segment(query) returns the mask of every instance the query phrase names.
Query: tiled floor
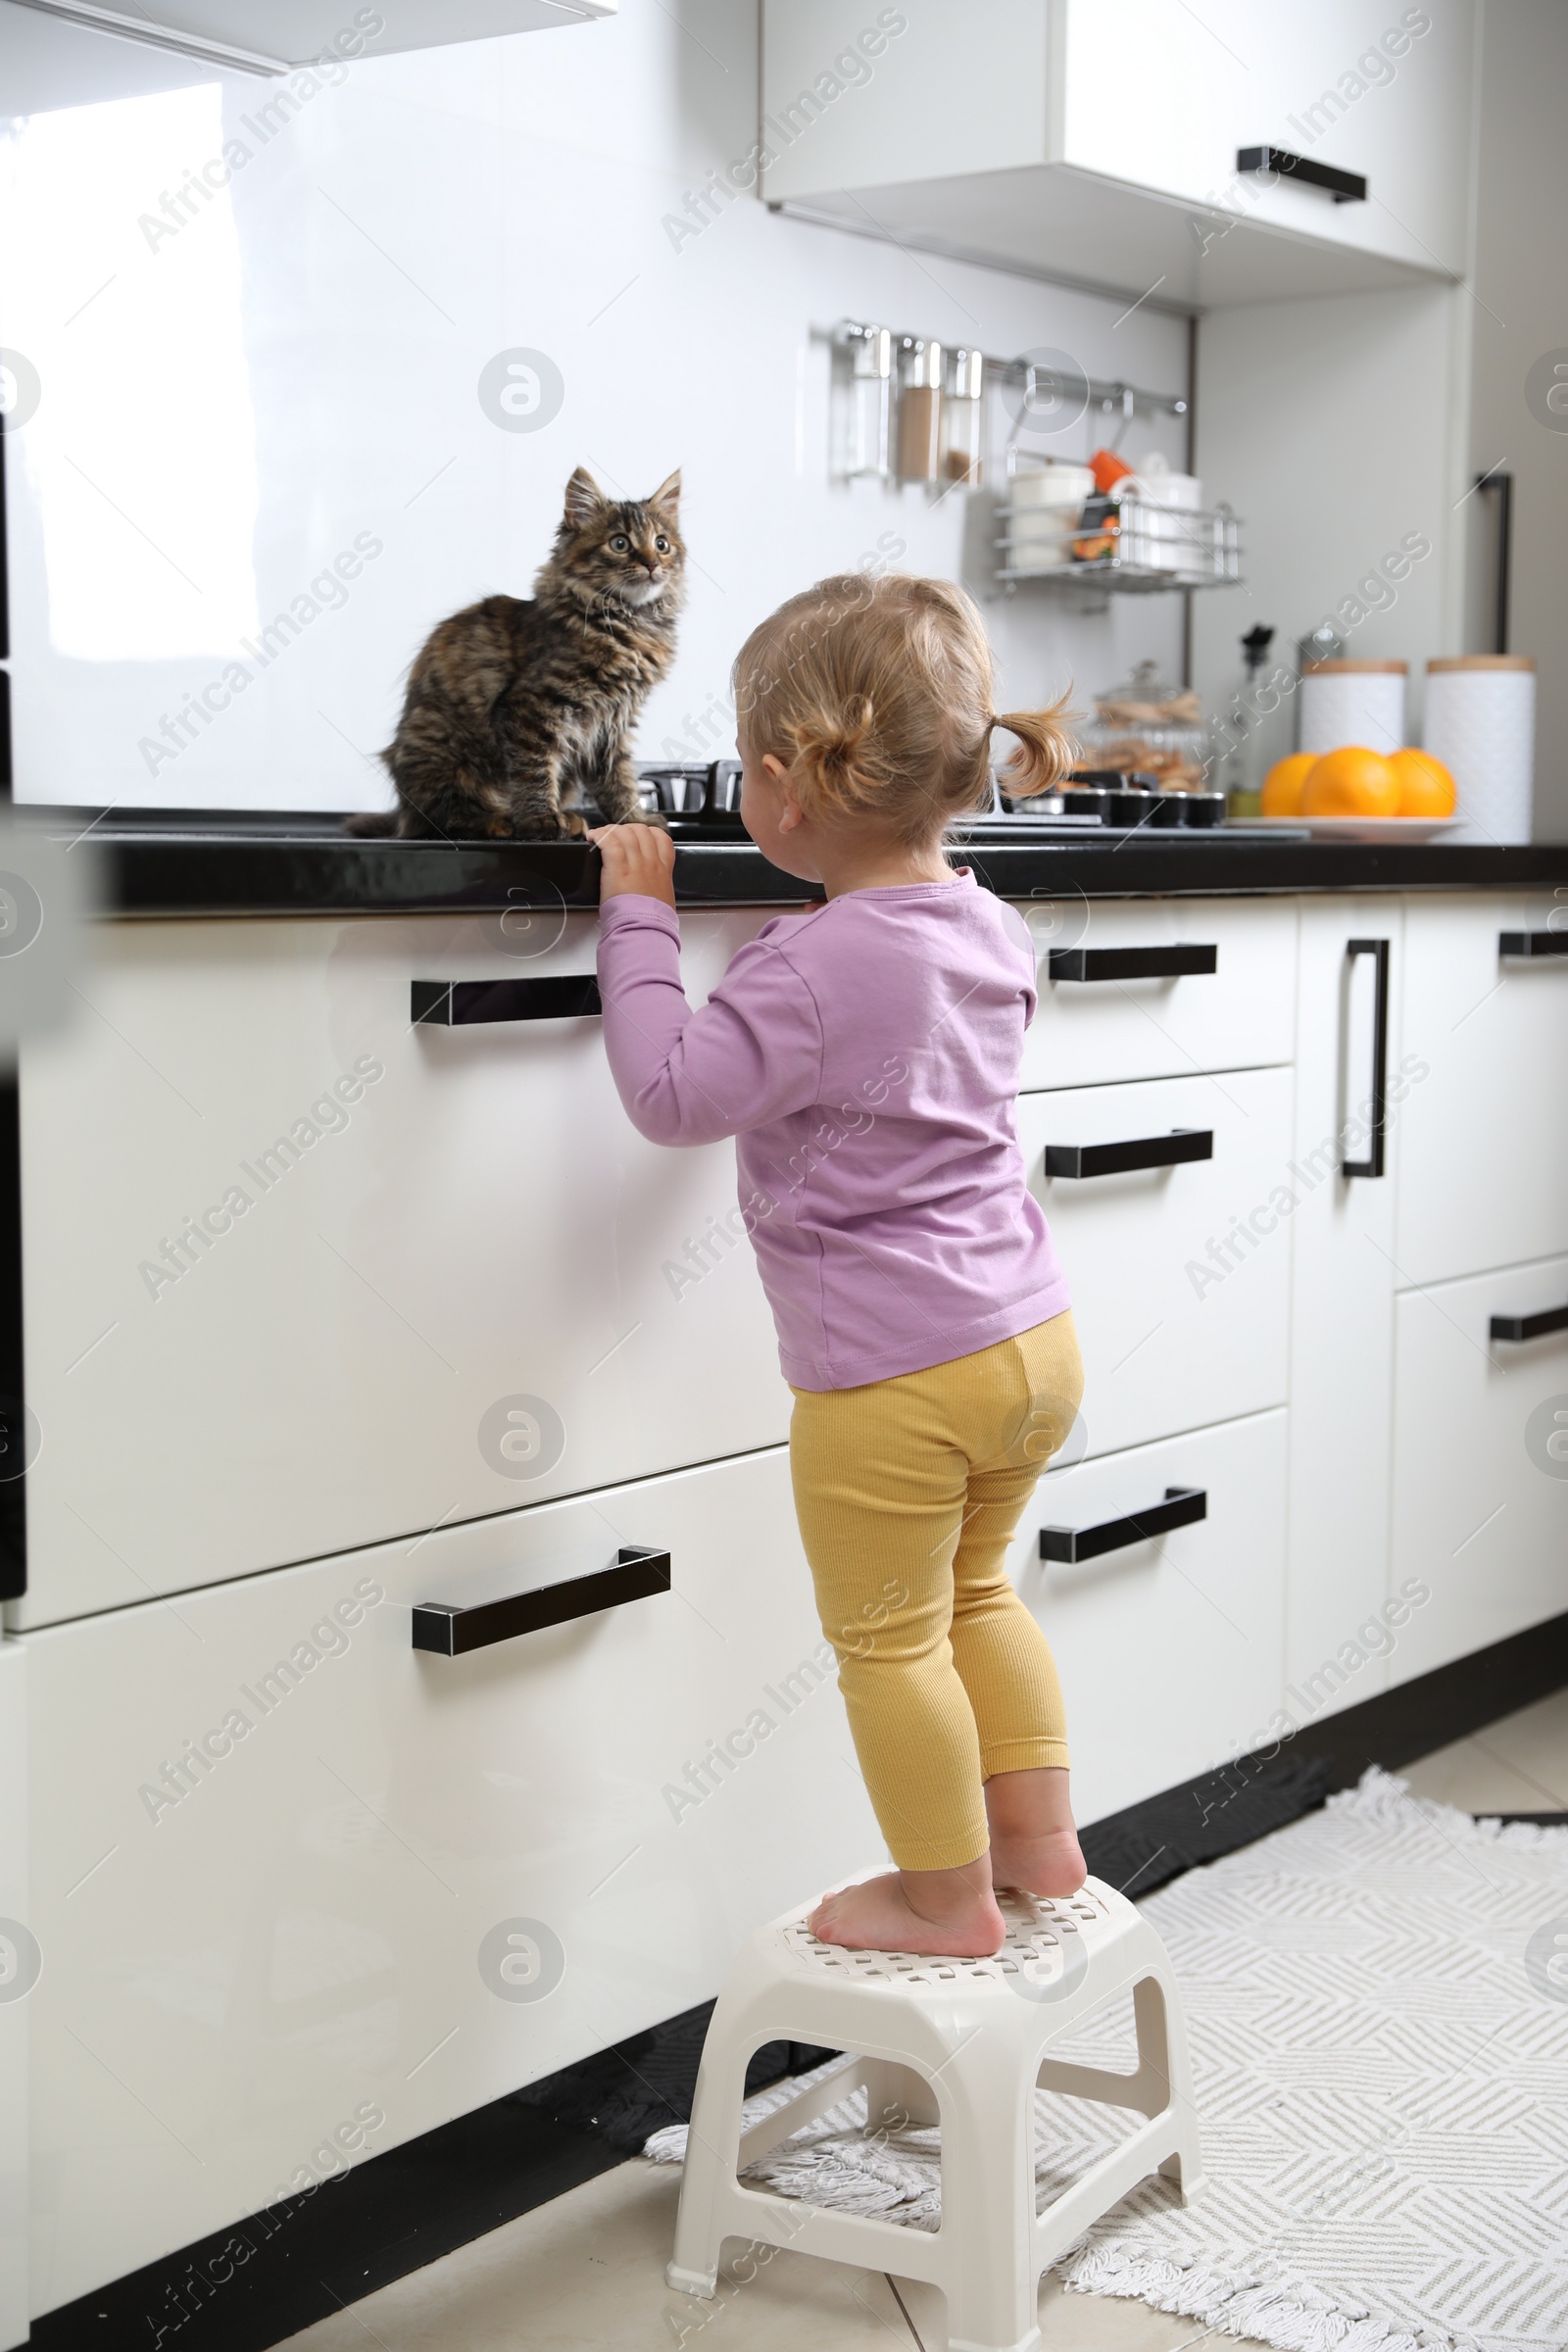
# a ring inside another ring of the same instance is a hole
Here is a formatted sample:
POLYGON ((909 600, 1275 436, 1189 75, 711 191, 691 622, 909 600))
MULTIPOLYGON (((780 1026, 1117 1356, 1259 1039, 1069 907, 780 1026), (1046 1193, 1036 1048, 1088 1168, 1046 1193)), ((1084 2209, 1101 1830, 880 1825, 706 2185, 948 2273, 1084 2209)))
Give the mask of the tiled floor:
POLYGON ((1415 1794, 1447 1802, 1470 1812, 1534 1813, 1568 1810, 1568 1692, 1559 1692, 1430 1756, 1403 1771, 1415 1794))
MULTIPOLYGON (((711 2305, 671 2293, 662 2282, 679 2187, 679 2171, 635 2159, 290 2339, 294 2352, 948 2352, 944 2299, 933 2289, 781 2250, 743 2281, 735 2264, 711 2305)), ((1405 1770, 1414 1791, 1472 1811, 1540 1812, 1568 1807, 1568 1693, 1564 1691, 1405 1770)), ((1232 2337, 1213 2343, 1200 2324, 1166 2318, 1138 2303, 1064 2292, 1052 2280, 1041 2293, 1041 2326, 1051 2352, 1173 2352, 1210 2341, 1211 2352, 1249 2352, 1232 2337)))

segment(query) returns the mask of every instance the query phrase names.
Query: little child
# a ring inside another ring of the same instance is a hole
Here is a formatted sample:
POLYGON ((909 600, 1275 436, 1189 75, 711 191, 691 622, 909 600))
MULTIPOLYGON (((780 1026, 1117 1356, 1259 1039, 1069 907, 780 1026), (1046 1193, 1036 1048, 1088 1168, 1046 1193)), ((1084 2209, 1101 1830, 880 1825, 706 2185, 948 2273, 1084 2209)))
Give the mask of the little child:
POLYGON ((1042 791, 1063 771, 1070 746, 1055 710, 995 715, 991 654, 972 602, 946 582, 894 575, 834 577, 792 599, 752 633, 734 664, 746 830, 774 866, 825 888, 826 904, 772 919, 733 959, 706 1006, 694 1012, 682 992, 669 837, 651 825, 602 828, 601 987, 609 1062, 627 1113, 644 1137, 677 1147, 736 1136, 741 1197, 794 1396, 790 1460, 800 1528, 865 1783, 897 1870, 824 1898, 810 1924, 824 1940, 855 1947, 966 1955, 994 1953, 1004 1936, 995 1886, 1061 1896, 1086 1876, 1070 1809, 1062 1697, 1049 1645, 1006 1576, 1004 1556, 1040 1472, 1073 1424, 1083 1379, 1066 1287, 1022 1164, 1014 1118, 1024 1033, 1036 1007, 1036 963, 1022 919, 943 856, 945 825, 987 800, 992 729, 1017 737, 1011 791, 1042 791))

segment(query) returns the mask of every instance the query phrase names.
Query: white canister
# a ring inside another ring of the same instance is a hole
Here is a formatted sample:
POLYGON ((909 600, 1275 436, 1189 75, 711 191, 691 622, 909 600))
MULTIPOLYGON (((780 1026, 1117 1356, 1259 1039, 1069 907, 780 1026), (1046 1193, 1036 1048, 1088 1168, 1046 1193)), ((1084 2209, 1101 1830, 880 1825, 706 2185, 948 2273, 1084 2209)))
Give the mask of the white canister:
POLYGON ((1013 511, 1010 532, 1011 564, 1018 569, 1053 568, 1068 566, 1083 505, 1095 488, 1094 477, 1087 466, 1050 461, 1043 466, 1018 472, 1008 484, 1008 499, 1013 511))
POLYGON ((1038 466, 1019 470, 1009 481, 1007 494, 1009 504, 1015 509, 1071 509, 1075 518, 1083 504, 1095 488, 1094 474, 1088 466, 1073 463, 1049 461, 1038 466))
POLYGON ((1122 497, 1133 497, 1154 506, 1188 512, 1201 511, 1202 491, 1200 479, 1193 474, 1172 471, 1160 454, 1155 453, 1140 463, 1134 472, 1119 485, 1118 494, 1122 497))
POLYGON ((1462 829, 1447 838, 1500 844, 1526 844, 1531 838, 1536 682, 1533 660, 1509 656, 1472 656, 1428 662, 1423 731, 1424 749, 1446 765, 1454 776, 1462 829))
POLYGON ((1299 690, 1299 751, 1318 755, 1349 746, 1364 746, 1387 756, 1404 744, 1404 710, 1407 664, 1403 662, 1333 660, 1308 664, 1302 672, 1299 690))

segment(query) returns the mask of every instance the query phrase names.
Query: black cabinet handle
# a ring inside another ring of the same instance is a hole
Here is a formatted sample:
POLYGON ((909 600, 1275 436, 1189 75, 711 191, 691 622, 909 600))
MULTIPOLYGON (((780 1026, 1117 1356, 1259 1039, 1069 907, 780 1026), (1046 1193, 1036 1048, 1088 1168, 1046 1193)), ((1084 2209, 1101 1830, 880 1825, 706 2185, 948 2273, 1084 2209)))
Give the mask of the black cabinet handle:
POLYGON ((491 981, 454 982, 413 980, 411 1013, 414 1023, 460 1025, 564 1018, 602 1013, 597 977, 591 974, 518 976, 491 981))
POLYGON ((1496 500, 1496 544, 1494 609, 1494 655, 1504 656, 1508 651, 1510 605, 1513 479, 1511 471, 1494 467, 1477 475, 1474 487, 1480 493, 1494 495, 1496 500))
POLYGON ((1537 959, 1568 956, 1568 930, 1558 931, 1547 930, 1528 933, 1506 932, 1499 934, 1498 953, 1500 957, 1533 960, 1537 959))
POLYGON ((1494 1315, 1491 1318, 1489 1335, 1492 1340, 1521 1343, 1568 1329, 1568 1304, 1528 1315, 1494 1315))
POLYGON ((1206 1518, 1206 1490, 1167 1486, 1163 1501, 1140 1513, 1083 1529, 1050 1526, 1040 1529, 1040 1557, 1045 1560, 1078 1565, 1119 1548, 1124 1548, 1206 1518))
POLYGON ((1048 1177, 1081 1179, 1211 1159, 1213 1155, 1213 1131, 1207 1130, 1173 1129, 1164 1135, 1098 1145, 1048 1145, 1045 1154, 1045 1171, 1048 1177))
POLYGON ((1212 974, 1217 970, 1217 946, 1197 944, 1140 948, 1054 949, 1049 952, 1049 975, 1052 980, 1083 982, 1174 977, 1212 974))
POLYGON ((1375 966, 1372 1112, 1368 1156, 1362 1161, 1342 1160, 1340 1174, 1347 1178, 1382 1179, 1385 1173, 1390 943, 1386 940, 1351 940, 1347 943, 1346 956, 1350 962, 1363 955, 1373 956, 1375 966))
POLYGON ((1336 203, 1367 200, 1368 180, 1362 175, 1269 145, 1238 149, 1236 167, 1238 172, 1275 172, 1328 191, 1336 203))
POLYGON ((413 1612, 413 1646, 452 1657, 555 1625, 606 1610, 670 1589, 671 1563, 669 1551, 628 1546, 618 1549, 615 1564, 606 1570, 561 1582, 502 1599, 466 1607, 433 1602, 415 1605, 413 1612))

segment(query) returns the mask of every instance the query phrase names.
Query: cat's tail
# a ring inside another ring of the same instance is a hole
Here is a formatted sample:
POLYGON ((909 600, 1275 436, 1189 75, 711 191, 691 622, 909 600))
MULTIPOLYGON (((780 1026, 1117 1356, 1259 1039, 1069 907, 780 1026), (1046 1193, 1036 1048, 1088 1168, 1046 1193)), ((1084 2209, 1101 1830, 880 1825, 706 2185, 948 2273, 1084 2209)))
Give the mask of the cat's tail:
POLYGON ((350 836, 380 838, 395 837, 398 833, 402 808, 383 811, 364 811, 346 816, 342 822, 341 831, 350 836))

